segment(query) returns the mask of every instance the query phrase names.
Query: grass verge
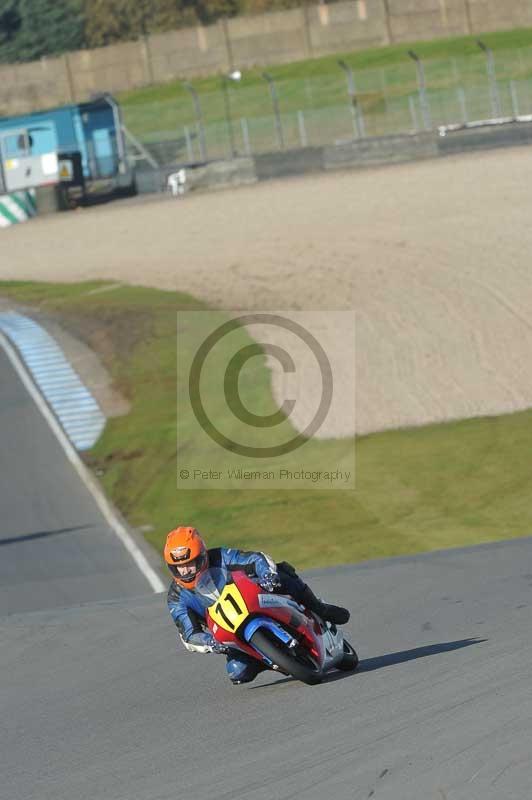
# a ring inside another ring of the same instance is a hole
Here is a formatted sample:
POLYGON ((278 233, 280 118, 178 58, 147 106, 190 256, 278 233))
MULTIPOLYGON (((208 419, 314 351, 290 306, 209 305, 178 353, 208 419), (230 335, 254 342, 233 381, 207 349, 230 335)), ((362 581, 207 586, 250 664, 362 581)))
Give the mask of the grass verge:
MULTIPOLYGON (((176 395, 187 391, 186 376, 176 372, 176 311, 205 308, 197 300, 184 294, 127 286, 105 292, 105 282, 61 285, 19 282, 1 282, 0 295, 27 306, 35 306, 56 317, 63 326, 88 343, 98 353, 114 379, 116 387, 132 402, 129 415, 110 420, 101 439, 85 459, 98 474, 106 491, 134 527, 154 526, 145 536, 159 550, 167 531, 178 522, 194 523, 207 535, 209 543, 265 549, 277 559, 291 559, 301 567, 320 566, 518 537, 532 534, 532 485, 530 481, 530 456, 532 441, 532 411, 360 437, 357 441, 357 491, 176 490, 176 395)), ((267 369, 259 363, 254 381, 241 393, 245 402, 272 408, 267 369)), ((343 446, 342 442, 312 442, 317 463, 343 446)))

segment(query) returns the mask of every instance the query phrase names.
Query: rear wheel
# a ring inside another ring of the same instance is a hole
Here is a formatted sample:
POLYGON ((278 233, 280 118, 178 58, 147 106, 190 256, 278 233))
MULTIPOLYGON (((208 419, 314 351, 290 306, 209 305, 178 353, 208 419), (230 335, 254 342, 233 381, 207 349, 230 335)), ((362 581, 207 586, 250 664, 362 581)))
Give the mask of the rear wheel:
POLYGON ((308 651, 302 647, 290 649, 277 640, 276 641, 261 630, 256 630, 249 642, 274 663, 284 672, 309 685, 319 684, 323 678, 323 674, 318 663, 308 651))
POLYGON ((343 646, 344 650, 344 654, 341 660, 337 666, 338 669, 344 671, 354 671, 358 667, 359 661, 357 654, 353 647, 352 647, 347 640, 344 640, 343 646))

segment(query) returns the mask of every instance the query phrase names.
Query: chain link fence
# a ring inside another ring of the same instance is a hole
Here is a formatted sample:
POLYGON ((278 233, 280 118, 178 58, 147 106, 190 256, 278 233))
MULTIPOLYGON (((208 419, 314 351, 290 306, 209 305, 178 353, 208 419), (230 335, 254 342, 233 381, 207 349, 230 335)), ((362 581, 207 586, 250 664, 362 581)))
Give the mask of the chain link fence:
POLYGON ((149 104, 128 102, 122 108, 125 125, 158 164, 192 163, 295 148, 345 142, 356 138, 434 130, 439 126, 479 120, 532 114, 532 48, 493 52, 479 46, 478 56, 422 61, 412 51, 402 64, 377 69, 353 70, 340 60, 336 71, 278 80, 270 73, 248 78, 237 73, 219 78, 218 88, 197 92, 193 86, 184 83, 177 96, 149 104))

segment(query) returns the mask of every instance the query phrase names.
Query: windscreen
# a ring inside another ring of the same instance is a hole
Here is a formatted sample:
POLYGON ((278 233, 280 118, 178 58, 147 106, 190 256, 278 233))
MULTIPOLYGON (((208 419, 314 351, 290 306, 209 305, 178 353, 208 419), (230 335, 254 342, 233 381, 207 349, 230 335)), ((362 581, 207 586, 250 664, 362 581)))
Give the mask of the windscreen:
POLYGON ((195 592, 204 606, 208 607, 214 604, 219 598, 222 591, 226 584, 232 580, 229 572, 224 568, 209 568, 201 575, 195 588, 195 592))

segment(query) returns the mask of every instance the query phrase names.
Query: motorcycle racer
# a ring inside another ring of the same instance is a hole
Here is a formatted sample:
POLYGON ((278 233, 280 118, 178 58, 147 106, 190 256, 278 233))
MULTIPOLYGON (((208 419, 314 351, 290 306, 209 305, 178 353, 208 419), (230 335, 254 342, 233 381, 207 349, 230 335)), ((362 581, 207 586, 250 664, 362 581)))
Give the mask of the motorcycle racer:
MULTIPOLYGON (((224 567, 229 570, 244 569, 247 574, 256 578, 263 590, 290 595, 293 599, 325 620, 335 624, 345 624, 349 619, 349 611, 339 606, 327 604, 315 596, 310 588, 297 574, 294 568, 286 562, 276 564, 266 553, 242 551, 234 548, 207 548, 198 530, 190 526, 179 526, 168 534, 164 550, 164 557, 173 578, 169 588, 167 600, 170 613, 177 627, 181 641, 188 650, 200 652, 225 652, 206 628, 204 607, 194 591, 201 574, 210 567, 224 567)), ((227 653, 227 671, 231 682, 235 685, 252 681, 266 666, 240 651, 231 648, 227 653)))

